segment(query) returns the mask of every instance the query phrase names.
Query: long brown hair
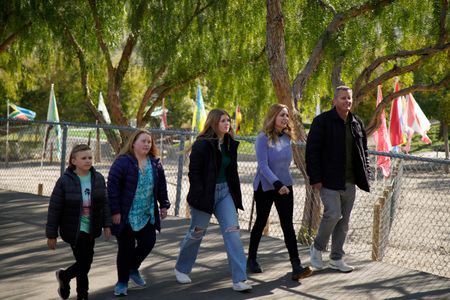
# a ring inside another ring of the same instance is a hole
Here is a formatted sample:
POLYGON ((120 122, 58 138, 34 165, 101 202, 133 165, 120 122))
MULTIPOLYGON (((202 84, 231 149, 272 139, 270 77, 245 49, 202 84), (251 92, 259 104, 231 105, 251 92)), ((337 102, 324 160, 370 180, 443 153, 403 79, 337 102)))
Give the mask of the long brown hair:
POLYGON ((127 141, 121 150, 119 154, 120 155, 128 154, 134 156, 134 152, 133 145, 141 134, 146 134, 150 136, 151 138, 151 147, 148 156, 154 157, 158 157, 159 153, 159 151, 156 145, 155 140, 149 130, 143 129, 137 129, 130 135, 127 141))
MULTIPOLYGON (((197 139, 201 139, 202 138, 206 139, 211 138, 217 138, 218 127, 220 120, 223 115, 227 115, 231 120, 230 116, 225 110, 216 108, 210 111, 207 116, 203 130, 198 134, 197 139)), ((231 137, 234 137, 234 132, 232 127, 230 123, 230 129, 228 133, 231 137)))
POLYGON ((271 106, 268 111, 264 120, 262 132, 264 132, 268 138, 268 143, 270 144, 273 142, 277 141, 279 132, 277 132, 275 125, 277 117, 282 110, 285 109, 289 112, 289 120, 287 125, 285 129, 283 129, 283 133, 290 137, 291 141, 295 139, 295 134, 292 129, 293 127, 292 121, 292 117, 287 106, 283 104, 276 103, 271 106))
POLYGON ((86 144, 76 144, 72 149, 69 155, 69 160, 68 164, 69 164, 68 168, 75 171, 76 167, 72 162, 72 159, 75 159, 75 155, 80 152, 91 150, 90 146, 86 144))

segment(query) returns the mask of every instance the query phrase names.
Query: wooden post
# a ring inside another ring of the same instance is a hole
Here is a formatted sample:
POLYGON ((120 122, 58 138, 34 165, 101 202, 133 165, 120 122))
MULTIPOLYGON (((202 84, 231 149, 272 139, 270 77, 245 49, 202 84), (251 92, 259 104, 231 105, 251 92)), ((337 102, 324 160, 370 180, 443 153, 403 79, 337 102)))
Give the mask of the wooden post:
POLYGON ((372 260, 375 261, 379 261, 380 259, 380 215, 381 207, 378 201, 374 204, 373 224, 372 235, 372 260))
MULTIPOLYGON (((100 135, 100 129, 98 126, 96 129, 96 146, 95 157, 95 161, 96 163, 100 163, 101 161, 101 152, 100 135)), ((96 125, 98 125, 98 119, 96 122, 96 125)))
POLYGON ((40 183, 38 185, 38 190, 37 194, 40 196, 44 195, 43 194, 43 185, 44 184, 40 183))
POLYGON ((185 216, 185 218, 190 219, 191 215, 190 214, 190 209, 189 205, 186 205, 185 216))
POLYGON ((266 236, 270 235, 269 234, 270 226, 270 216, 269 216, 265 227, 263 231, 263 235, 266 236))
POLYGON ((255 198, 253 195, 252 199, 252 203, 251 207, 250 216, 248 227, 248 231, 251 231, 252 222, 253 220, 253 216, 255 204, 255 198))
POLYGON ((51 142, 50 147, 50 163, 54 162, 53 161, 53 156, 54 146, 53 142, 51 142))

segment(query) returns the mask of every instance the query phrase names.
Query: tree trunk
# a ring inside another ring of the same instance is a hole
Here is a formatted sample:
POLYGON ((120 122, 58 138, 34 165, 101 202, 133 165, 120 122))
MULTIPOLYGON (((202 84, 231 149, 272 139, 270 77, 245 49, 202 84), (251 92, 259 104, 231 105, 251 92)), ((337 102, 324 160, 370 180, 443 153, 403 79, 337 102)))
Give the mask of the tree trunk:
MULTIPOLYGON (((448 161, 449 157, 449 148, 448 131, 448 124, 445 122, 441 122, 442 127, 444 144, 445 153, 445 157, 448 161)), ((449 165, 445 165, 445 170, 447 174, 449 171, 449 165)))
POLYGON ((449 159, 449 148, 448 131, 448 124, 444 123, 443 124, 443 134, 444 140, 445 158, 448 159, 449 159))
POLYGON ((332 84, 334 89, 336 89, 338 86, 345 85, 341 78, 342 64, 344 58, 345 57, 341 56, 335 61, 332 72, 331 77, 332 84))
MULTIPOLYGON (((291 86, 288 71, 285 53, 284 26, 284 19, 282 13, 280 0, 267 0, 266 39, 266 47, 271 78, 278 102, 287 105, 291 112, 294 123, 294 131, 298 141, 302 142, 306 142, 306 136, 303 124, 299 112, 294 105, 294 100, 291 86)), ((310 243, 312 235, 316 232, 319 224, 320 216, 320 202, 318 194, 312 191, 306 172, 305 157, 305 150, 304 146, 294 146, 293 151, 294 161, 305 179, 306 197, 301 229, 299 235, 299 242, 304 243, 310 243)))

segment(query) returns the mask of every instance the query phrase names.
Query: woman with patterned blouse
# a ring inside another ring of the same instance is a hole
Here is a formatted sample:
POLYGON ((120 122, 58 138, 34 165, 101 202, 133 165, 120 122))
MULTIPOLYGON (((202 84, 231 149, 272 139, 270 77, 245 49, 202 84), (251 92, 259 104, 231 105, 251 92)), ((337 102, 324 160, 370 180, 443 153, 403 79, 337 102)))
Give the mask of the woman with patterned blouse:
POLYGON ((144 259, 148 256, 154 246, 156 239, 156 230, 160 231, 160 219, 164 219, 167 215, 167 210, 170 206, 167 193, 167 185, 163 167, 157 155, 158 151, 154 140, 148 131, 140 129, 132 134, 111 167, 108 178, 108 194, 111 210, 113 225, 112 233, 116 236, 118 244, 117 264, 118 280, 114 290, 114 296, 126 296, 129 278, 137 287, 145 287, 146 283, 139 272, 139 268, 144 259))

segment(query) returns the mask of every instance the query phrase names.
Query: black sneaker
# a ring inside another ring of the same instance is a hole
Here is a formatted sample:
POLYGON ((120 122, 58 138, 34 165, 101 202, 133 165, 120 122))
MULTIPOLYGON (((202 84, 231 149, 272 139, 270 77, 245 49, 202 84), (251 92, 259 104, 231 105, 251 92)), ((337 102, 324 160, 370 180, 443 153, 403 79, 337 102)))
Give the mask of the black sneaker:
POLYGON ((58 269, 60 270, 56 271, 56 277, 59 284, 58 290, 58 294, 61 298, 62 299, 68 299, 70 295, 70 286, 69 282, 64 282, 61 278, 60 276, 63 269, 58 269))
POLYGON ((263 271, 260 265, 259 264, 256 260, 257 259, 250 259, 250 257, 247 261, 247 271, 253 273, 262 273, 263 271))

